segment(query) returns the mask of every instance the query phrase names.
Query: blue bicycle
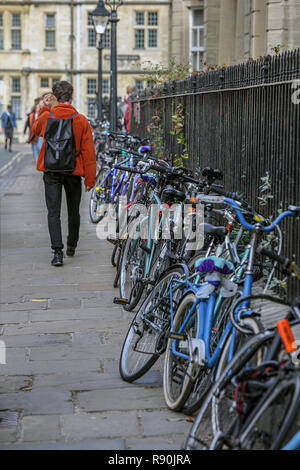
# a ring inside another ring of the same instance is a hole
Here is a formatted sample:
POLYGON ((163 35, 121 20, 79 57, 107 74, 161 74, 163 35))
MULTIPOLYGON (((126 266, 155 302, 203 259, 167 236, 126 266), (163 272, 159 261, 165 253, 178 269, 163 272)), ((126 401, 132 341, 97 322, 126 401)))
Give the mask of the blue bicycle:
MULTIPOLYGON (((193 413, 198 409, 211 384, 218 378, 224 368, 245 341, 249 335, 257 334, 263 329, 255 313, 249 307, 249 300, 245 300, 235 309, 233 317, 235 324, 242 324, 244 328, 236 329, 229 317, 231 301, 241 296, 234 288, 234 282, 229 281, 227 277, 234 268, 228 261, 211 257, 207 259, 200 259, 196 267, 204 274, 204 283, 192 283, 187 280, 175 280, 171 283, 181 283, 186 289, 175 313, 171 305, 171 332, 166 351, 164 369, 164 395, 168 407, 173 410, 185 409, 186 413, 193 413), (229 308, 216 309, 216 303, 228 296, 229 301, 229 308)), ((288 211, 284 212, 270 225, 266 226, 262 218, 254 216, 255 224, 248 223, 241 210, 241 203, 226 196, 231 194, 214 187, 215 192, 225 194, 224 202, 234 209, 240 222, 246 229, 251 231, 251 239, 249 245, 248 262, 243 285, 242 297, 247 297, 251 295, 254 275, 254 261, 258 239, 262 233, 272 231, 286 216, 296 216, 299 209, 291 205, 288 211)), ((259 356, 254 359, 256 364, 262 360, 259 356)), ((169 291, 172 297, 172 284, 169 291)))

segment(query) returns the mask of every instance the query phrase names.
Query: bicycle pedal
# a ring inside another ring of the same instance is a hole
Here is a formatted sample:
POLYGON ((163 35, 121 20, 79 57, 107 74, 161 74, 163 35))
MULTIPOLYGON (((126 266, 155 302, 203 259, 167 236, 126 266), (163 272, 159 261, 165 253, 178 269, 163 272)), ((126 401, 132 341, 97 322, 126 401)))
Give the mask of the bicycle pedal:
POLYGON ((113 300, 114 305, 115 304, 122 305, 126 305, 130 304, 130 301, 127 299, 115 297, 113 300))
POLYGON ((184 335, 183 335, 175 333, 170 333, 169 338, 177 340, 181 340, 184 341, 188 338, 184 335))
POLYGON ((113 245, 116 245, 117 244, 119 239, 117 238, 119 237, 108 236, 107 239, 107 241, 113 245))

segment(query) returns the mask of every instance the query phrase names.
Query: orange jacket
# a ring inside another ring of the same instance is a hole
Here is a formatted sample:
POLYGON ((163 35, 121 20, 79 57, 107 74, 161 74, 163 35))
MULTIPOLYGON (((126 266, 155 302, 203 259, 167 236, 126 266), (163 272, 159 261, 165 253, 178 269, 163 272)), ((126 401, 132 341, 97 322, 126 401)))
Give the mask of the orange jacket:
MULTIPOLYGON (((88 121, 85 116, 81 114, 77 114, 73 119, 73 132, 75 140, 76 152, 76 167, 72 174, 83 176, 85 179, 85 185, 91 187, 95 185, 96 165, 96 158, 95 151, 91 129, 88 121)), ((48 118, 51 117, 49 107, 43 107, 40 112, 37 120, 33 123, 32 132, 38 136, 44 136, 48 118)), ((77 111, 72 105, 64 103, 60 103, 59 105, 53 107, 51 110, 55 118, 69 118, 77 111)), ((45 142, 44 140, 37 162, 37 170, 41 171, 45 171, 44 164, 45 142)))

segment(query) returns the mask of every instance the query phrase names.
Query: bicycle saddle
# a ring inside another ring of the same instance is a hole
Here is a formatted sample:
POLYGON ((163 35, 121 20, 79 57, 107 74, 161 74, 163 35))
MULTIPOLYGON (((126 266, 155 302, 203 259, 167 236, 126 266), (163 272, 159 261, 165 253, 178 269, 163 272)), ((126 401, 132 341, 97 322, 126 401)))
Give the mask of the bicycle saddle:
POLYGON ((184 201, 186 198, 186 194, 182 191, 176 189, 172 186, 171 185, 167 185, 165 189, 162 192, 161 198, 163 202, 167 202, 184 201))
POLYGON ((202 176, 212 178, 219 180, 221 180, 223 177, 223 173, 222 171, 218 169, 214 169, 209 167, 205 167, 202 172, 202 176))
POLYGON ((223 226, 215 226, 211 224, 207 223, 204 223, 204 230, 205 234, 207 234, 221 238, 221 239, 225 237, 227 233, 227 228, 223 226))

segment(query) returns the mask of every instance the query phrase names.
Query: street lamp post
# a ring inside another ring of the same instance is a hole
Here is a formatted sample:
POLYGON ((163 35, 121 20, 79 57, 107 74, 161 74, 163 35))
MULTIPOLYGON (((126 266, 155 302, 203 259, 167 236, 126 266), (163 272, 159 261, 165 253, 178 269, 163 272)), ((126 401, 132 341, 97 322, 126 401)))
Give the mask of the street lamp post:
POLYGON ((105 0, 105 4, 110 8, 111 12, 109 21, 111 24, 111 68, 110 91, 110 129, 116 132, 117 128, 117 23, 119 20, 117 16, 117 9, 123 4, 123 0, 105 0))
POLYGON ((103 0, 99 0, 96 9, 92 13, 92 15, 95 31, 98 37, 98 42, 97 46, 98 54, 98 79, 97 102, 97 119, 102 121, 102 114, 103 116, 102 109, 102 61, 103 39, 103 35, 104 35, 108 19, 110 15, 108 11, 104 6, 103 0))

